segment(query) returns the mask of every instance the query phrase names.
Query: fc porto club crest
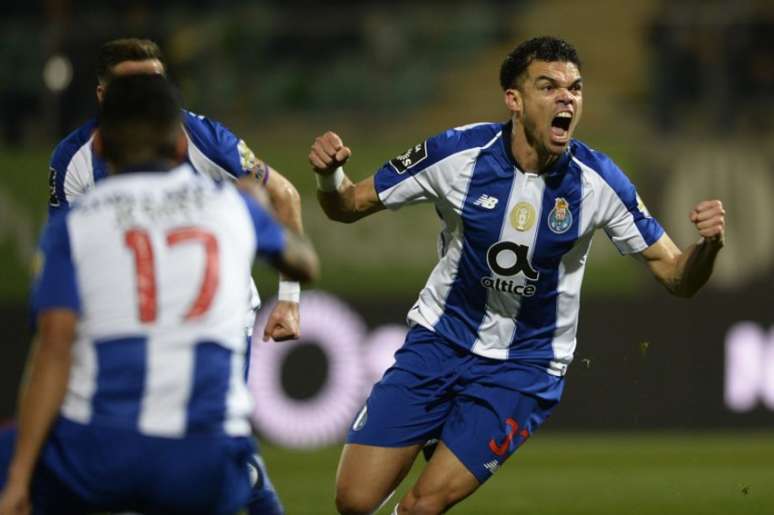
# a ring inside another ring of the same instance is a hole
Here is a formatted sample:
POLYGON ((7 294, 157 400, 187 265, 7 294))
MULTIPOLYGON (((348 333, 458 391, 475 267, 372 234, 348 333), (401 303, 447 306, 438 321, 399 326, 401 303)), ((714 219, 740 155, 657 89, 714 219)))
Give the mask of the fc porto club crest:
POLYGON ((548 215, 548 225, 550 230, 556 234, 562 234, 568 231, 573 222, 573 217, 569 207, 568 201, 562 197, 558 197, 555 201, 555 205, 548 215))

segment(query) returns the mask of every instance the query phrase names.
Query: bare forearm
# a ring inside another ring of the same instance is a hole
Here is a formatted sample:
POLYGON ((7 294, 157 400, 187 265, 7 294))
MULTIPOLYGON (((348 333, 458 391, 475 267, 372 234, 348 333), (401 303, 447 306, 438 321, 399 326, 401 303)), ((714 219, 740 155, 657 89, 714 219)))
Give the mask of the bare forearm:
POLYGON ((319 277, 319 260, 315 251, 308 238, 304 236, 286 232, 286 246, 281 259, 276 265, 284 277, 295 281, 304 282, 314 281, 319 277))
MULTIPOLYGON (((294 185, 285 177, 277 171, 272 169, 266 186, 267 190, 274 214, 279 221, 293 232, 299 235, 303 235, 303 227, 300 195, 294 185)), ((282 273, 280 275, 281 281, 289 280, 288 276, 282 273)))
POLYGON ((287 227, 299 234, 303 234, 303 226, 301 210, 301 201, 299 193, 296 189, 290 182, 283 178, 282 182, 272 192, 270 199, 278 220, 287 227))
POLYGON ((44 442, 59 411, 63 400, 69 378, 70 352, 60 352, 48 346, 44 347, 37 338, 34 343, 23 382, 20 390, 18 420, 18 436, 13 460, 8 475, 19 481, 29 481, 44 442))
POLYGON ((317 196, 321 207, 329 219, 344 223, 351 223, 356 221, 366 215, 363 213, 359 213, 356 201, 355 186, 346 176, 338 191, 317 191, 317 196))
POLYGON ((711 240, 704 240, 686 248, 677 260, 673 276, 665 282, 667 289, 673 294, 680 297, 691 297, 707 282, 712 273, 716 256, 723 245, 711 240))

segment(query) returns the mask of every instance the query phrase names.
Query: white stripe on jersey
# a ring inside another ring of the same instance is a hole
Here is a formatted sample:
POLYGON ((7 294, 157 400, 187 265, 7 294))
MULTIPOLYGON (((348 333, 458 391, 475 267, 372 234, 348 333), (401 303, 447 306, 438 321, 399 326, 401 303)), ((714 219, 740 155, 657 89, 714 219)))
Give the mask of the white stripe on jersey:
POLYGON ((597 171, 586 165, 574 156, 573 161, 578 164, 583 172, 583 178, 588 181, 592 190, 597 192, 600 198, 594 203, 594 207, 599 217, 595 222, 595 227, 604 227, 607 221, 617 220, 618 222, 608 228, 615 228, 617 235, 606 230, 609 237, 621 254, 628 254, 641 252, 649 246, 634 223, 634 218, 613 188, 603 179, 597 171))
MULTIPOLYGON (((593 231, 582 232, 583 236, 578 240, 572 250, 563 256, 559 268, 559 277, 557 305, 556 327, 552 344, 555 359, 550 363, 549 372, 558 375, 563 375, 572 360, 577 341, 576 336, 580 303, 581 286, 585 269, 585 263, 593 236, 593 231)), ((581 225, 581 231, 584 231, 584 225, 581 225)), ((588 220, 584 223, 589 224, 588 220)))
MULTIPOLYGON (((545 184, 544 179, 535 174, 529 173, 515 172, 506 210, 506 220, 503 222, 499 241, 510 241, 519 245, 525 245, 529 248, 528 259, 532 262, 541 214, 545 184), (518 202, 527 202, 536 209, 536 218, 531 228, 526 231, 518 231, 509 220, 511 212, 518 202)), ((516 321, 521 303, 522 296, 490 289, 488 293, 485 315, 478 329, 478 338, 471 349, 474 353, 494 359, 507 359, 510 345, 516 330, 516 321)), ((499 277, 503 280, 512 280, 514 284, 525 285, 527 281, 525 275, 519 275, 515 278, 499 276, 493 272, 493 277, 499 277)), ((501 263, 505 267, 513 266, 513 263, 501 263)))
POLYGON ((174 342, 166 338, 150 337, 147 342, 147 352, 145 390, 153 394, 143 396, 139 421, 139 429, 141 433, 172 437, 184 434, 186 423, 186 409, 191 390, 192 382, 180 383, 180 376, 191 376, 193 371, 193 352, 180 352, 180 348, 185 345, 186 341, 174 342))
POLYGON ((482 147, 476 147, 450 155, 415 176, 416 181, 404 181, 381 193, 380 200, 388 207, 392 205, 397 208, 410 202, 424 200, 429 197, 419 197, 422 193, 436 189, 440 190, 442 203, 438 206, 445 225, 438 240, 451 239, 445 242, 445 255, 440 255, 443 249, 439 247, 439 261, 434 268, 426 285, 420 292, 418 300, 406 316, 409 323, 415 323, 431 328, 438 322, 455 277, 462 252, 463 236, 463 225, 461 217, 470 181, 473 175, 475 160, 482 150, 489 147, 501 138, 500 133, 482 147))
POLYGON ((93 171, 92 152, 91 146, 93 141, 94 136, 92 135, 85 144, 80 147, 73 156, 67 166, 64 179, 64 188, 65 198, 68 203, 71 203, 85 192, 91 190, 95 184, 93 171))
POLYGON ((458 264, 462 253, 462 238, 454 238, 449 243, 446 253, 434 268, 424 288, 420 291, 418 299, 407 315, 407 320, 410 325, 418 324, 430 329, 436 325, 443 313, 444 307, 458 268, 458 264))
POLYGON ((482 150, 486 149, 501 138, 500 133, 482 147, 476 147, 452 154, 412 176, 412 180, 405 180, 383 191, 379 195, 380 201, 388 208, 395 209, 412 203, 424 201, 442 199, 451 205, 459 216, 462 211, 467 191, 467 186, 473 174, 475 161, 482 150))
POLYGON ((61 410, 62 415, 74 421, 85 424, 91 419, 92 413, 91 401, 96 389, 96 376, 97 368, 95 347, 88 345, 83 345, 81 335, 81 325, 79 325, 77 338, 72 350, 72 360, 67 390, 61 410))
POLYGON ((209 158, 196 146, 187 131, 185 131, 187 141, 188 157, 194 169, 207 176, 215 180, 224 180, 226 179, 233 180, 233 176, 224 169, 209 158))
MULTIPOLYGON (((239 374, 232 374, 230 378, 229 393, 226 399, 226 419, 224 425, 224 430, 226 434, 233 435, 242 435, 252 433, 252 428, 248 420, 249 413, 251 412, 253 403, 252 398, 245 386, 244 380, 241 373, 239 374), (243 411, 248 407, 248 412, 243 411)), ((243 371, 245 367, 245 359, 250 359, 250 356, 246 356, 240 353, 232 353, 231 370, 243 371)))

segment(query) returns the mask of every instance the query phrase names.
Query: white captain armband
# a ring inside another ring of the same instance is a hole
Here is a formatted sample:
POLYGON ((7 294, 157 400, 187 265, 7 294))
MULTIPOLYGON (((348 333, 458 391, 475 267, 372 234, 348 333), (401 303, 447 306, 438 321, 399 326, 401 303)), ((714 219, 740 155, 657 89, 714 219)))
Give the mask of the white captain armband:
POLYGON ((299 303, 300 301, 300 294, 301 288, 298 282, 293 281, 279 280, 278 299, 279 301, 299 303))
POLYGON ((344 172, 342 167, 338 167, 333 174, 324 175, 320 174, 315 174, 317 183, 318 190, 325 192, 331 192, 338 191, 345 177, 344 172))

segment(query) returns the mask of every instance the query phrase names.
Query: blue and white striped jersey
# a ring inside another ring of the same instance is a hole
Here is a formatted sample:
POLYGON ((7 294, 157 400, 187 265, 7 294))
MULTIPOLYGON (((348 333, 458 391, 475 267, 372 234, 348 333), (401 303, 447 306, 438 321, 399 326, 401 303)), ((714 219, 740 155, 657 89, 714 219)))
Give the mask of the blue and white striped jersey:
POLYGON ((239 193, 232 185, 197 175, 187 163, 169 172, 135 172, 109 177, 74 202, 69 210, 53 215, 42 239, 43 268, 33 292, 33 308, 37 312, 53 308, 73 309, 79 316, 70 377, 61 415, 78 423, 135 429, 142 434, 173 437, 198 434, 248 435, 251 404, 243 377, 246 347, 244 327, 248 315, 243 308, 250 294, 251 266, 256 253, 273 260, 283 251, 285 243, 281 227, 254 200, 239 193))
MULTIPOLYGON (((228 178, 234 179, 252 173, 264 181, 268 180, 269 167, 257 158, 248 146, 228 129, 219 123, 189 111, 183 111, 183 123, 187 140, 188 161, 196 171, 219 181, 228 178)), ((71 133, 57 145, 52 154, 49 169, 49 216, 66 209, 75 200, 108 175, 106 162, 93 151, 92 144, 98 121, 93 119, 71 133)), ((257 289, 251 279, 252 294, 248 305, 251 314, 261 306, 257 289)), ((252 334, 254 315, 247 323, 246 331, 252 334)))
POLYGON ((660 238, 665 230, 647 213, 630 181, 608 157, 575 140, 551 169, 540 175, 521 172, 510 151, 511 123, 482 123, 449 130, 425 141, 385 164, 375 175, 375 185, 381 202, 390 209, 422 201, 433 202, 444 225, 439 237, 439 260, 408 316, 409 323, 422 325, 476 354, 495 359, 513 359, 536 364, 554 375, 563 375, 572 360, 576 342, 581 283, 593 232, 602 227, 622 254, 641 252, 660 238))
MULTIPOLYGON (((183 111, 183 123, 188 142, 188 161, 197 172, 208 175, 217 180, 240 177, 250 173, 255 173, 267 180, 268 167, 257 159, 246 143, 221 124, 205 117, 188 111, 183 111)), ((92 144, 97 125, 97 119, 92 119, 68 135, 56 147, 51 155, 49 174, 49 215, 65 207, 108 175, 105 161, 93 151, 92 144)))

